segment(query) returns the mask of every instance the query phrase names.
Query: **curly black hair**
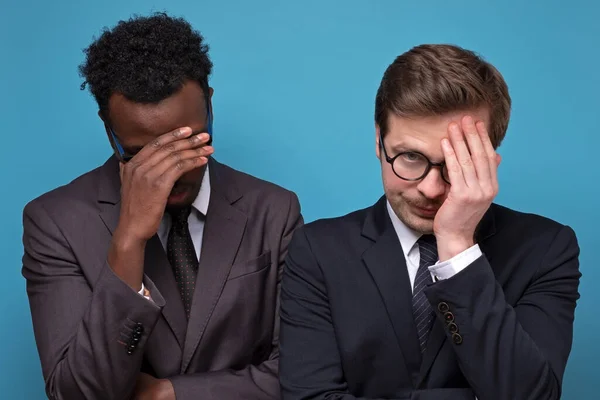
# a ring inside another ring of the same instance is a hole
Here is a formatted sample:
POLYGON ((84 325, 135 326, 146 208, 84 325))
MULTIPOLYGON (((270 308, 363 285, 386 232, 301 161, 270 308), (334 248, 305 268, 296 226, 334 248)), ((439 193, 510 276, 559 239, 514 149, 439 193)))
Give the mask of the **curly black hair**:
POLYGON ((115 93, 120 93, 131 101, 143 103, 156 103, 176 93, 186 81, 193 80, 198 82, 206 93, 208 86, 208 78, 213 66, 208 54, 209 47, 200 33, 192 29, 191 25, 184 19, 171 17, 164 13, 153 13, 149 17, 135 16, 126 21, 121 21, 111 30, 105 28, 101 36, 85 49, 86 59, 79 67, 79 73, 85 80, 81 86, 82 91, 88 85, 99 106, 101 112, 108 116, 108 98, 115 93))

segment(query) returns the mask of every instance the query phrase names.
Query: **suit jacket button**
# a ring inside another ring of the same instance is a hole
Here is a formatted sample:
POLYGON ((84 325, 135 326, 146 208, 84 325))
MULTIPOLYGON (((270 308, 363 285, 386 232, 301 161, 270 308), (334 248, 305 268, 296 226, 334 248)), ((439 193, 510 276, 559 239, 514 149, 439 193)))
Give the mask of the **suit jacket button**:
POLYGON ((438 305, 438 310, 443 313, 447 313, 445 312, 449 311, 449 307, 447 303, 443 302, 440 302, 438 305))
POLYGON ((454 344, 459 345, 461 344, 463 340, 461 335, 457 333, 453 333, 452 335, 452 339, 454 343, 454 344))
POLYGON ((454 333, 453 334, 458 332, 458 327, 454 322, 450 322, 448 325, 448 329, 450 333, 454 333))
POLYGON ((448 311, 444 313, 444 318, 446 323, 449 323, 454 321, 454 317, 452 313, 448 311))

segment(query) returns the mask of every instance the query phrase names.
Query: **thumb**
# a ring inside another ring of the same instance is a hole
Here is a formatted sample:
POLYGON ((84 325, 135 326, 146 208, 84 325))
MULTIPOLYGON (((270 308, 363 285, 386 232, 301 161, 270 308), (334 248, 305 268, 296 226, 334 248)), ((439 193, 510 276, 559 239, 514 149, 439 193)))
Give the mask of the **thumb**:
POLYGON ((123 182, 124 170, 125 164, 123 162, 119 162, 119 173, 121 182, 123 182))

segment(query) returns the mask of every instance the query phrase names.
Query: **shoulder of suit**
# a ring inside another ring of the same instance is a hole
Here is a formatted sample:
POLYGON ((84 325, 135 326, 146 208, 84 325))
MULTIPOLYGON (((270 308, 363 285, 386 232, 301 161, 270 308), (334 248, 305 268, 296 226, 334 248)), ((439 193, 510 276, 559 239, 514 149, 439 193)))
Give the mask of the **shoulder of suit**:
POLYGON ((494 203, 492 209, 495 218, 496 232, 506 231, 513 232, 519 232, 521 235, 526 233, 530 235, 538 235, 546 233, 552 235, 564 228, 564 224, 556 220, 536 213, 520 211, 513 209, 494 203))
POLYGON ((346 234, 354 231, 359 232, 362 228, 365 219, 368 213, 374 206, 371 206, 352 211, 342 215, 320 218, 305 224, 302 228, 308 235, 318 235, 330 236, 331 233, 342 232, 346 234))
POLYGON ((91 205, 96 203, 97 199, 97 188, 103 166, 100 166, 96 168, 80 175, 76 177, 69 182, 41 194, 28 202, 24 207, 25 211, 33 211, 37 209, 42 208, 51 213, 62 210, 66 212, 81 204, 86 204, 91 205))
POLYGON ((225 164, 219 162, 219 173, 224 175, 226 181, 234 183, 239 191, 246 197, 253 198, 264 201, 282 201, 289 202, 290 195, 297 199, 296 193, 282 186, 275 183, 236 169, 225 164))

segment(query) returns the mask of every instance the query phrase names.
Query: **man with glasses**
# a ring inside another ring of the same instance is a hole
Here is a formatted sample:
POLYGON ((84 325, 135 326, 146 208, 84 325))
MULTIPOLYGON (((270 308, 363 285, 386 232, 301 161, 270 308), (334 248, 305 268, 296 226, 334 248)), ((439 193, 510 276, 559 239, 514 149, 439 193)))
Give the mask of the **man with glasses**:
POLYGON ((303 223, 296 194, 223 165, 212 158, 212 88, 207 85, 212 66, 204 40, 186 21, 160 14, 119 22, 114 29, 107 30, 88 48, 80 71, 100 107, 98 111, 114 153, 104 165, 30 202, 24 209, 24 246, 23 269, 48 398, 53 399, 269 399, 280 397, 278 378, 279 291, 283 262, 292 232, 303 223))
POLYGON ((472 52, 452 45, 421 45, 399 56, 386 70, 377 93, 375 105, 375 152, 380 161, 385 194, 375 205, 341 217, 315 221, 297 230, 290 245, 282 282, 280 360, 280 379, 284 400, 317 399, 560 399, 562 378, 572 344, 574 312, 579 295, 579 250, 575 234, 570 228, 540 216, 518 212, 492 203, 498 192, 497 169, 501 158, 496 152, 508 127, 511 102, 506 84, 498 70, 472 52))

